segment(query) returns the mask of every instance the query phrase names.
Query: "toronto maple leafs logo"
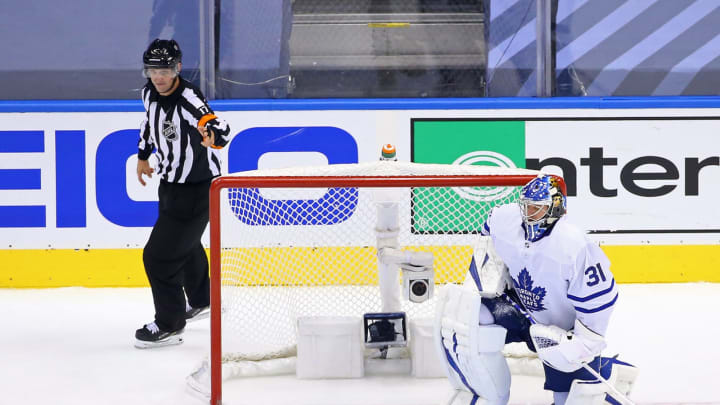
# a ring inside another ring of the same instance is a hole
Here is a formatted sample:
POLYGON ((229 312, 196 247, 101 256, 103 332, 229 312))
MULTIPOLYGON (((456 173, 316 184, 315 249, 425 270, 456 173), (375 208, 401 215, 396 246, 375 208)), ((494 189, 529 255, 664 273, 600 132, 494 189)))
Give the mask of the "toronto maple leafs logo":
POLYGON ((523 268, 516 281, 513 277, 513 283, 516 291, 523 304, 529 311, 534 312, 542 311, 547 309, 543 305, 543 301, 546 294, 546 289, 539 286, 533 288, 533 281, 527 269, 523 268))

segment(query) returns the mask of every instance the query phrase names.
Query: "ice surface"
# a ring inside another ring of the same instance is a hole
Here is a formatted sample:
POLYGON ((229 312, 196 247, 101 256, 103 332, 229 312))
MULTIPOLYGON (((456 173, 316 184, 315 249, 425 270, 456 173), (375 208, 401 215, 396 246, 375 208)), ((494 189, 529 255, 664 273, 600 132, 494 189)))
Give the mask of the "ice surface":
MULTIPOLYGON (((151 292, 146 288, 64 288, 38 290, 16 289, 0 289, 0 307, 6 319, 0 332, 0 404, 105 404, 110 405, 143 404, 195 405, 205 403, 187 391, 185 379, 207 352, 209 341, 209 320, 188 324, 183 345, 141 351, 133 347, 134 330, 153 319, 151 292)), ((639 404, 720 404, 720 347, 717 342, 720 332, 720 284, 694 283, 686 284, 619 285, 620 295, 608 333, 609 347, 605 354, 620 352, 620 358, 640 366, 640 374, 632 398, 639 404)), ((224 404, 378 404, 407 405, 438 404, 447 394, 448 384, 442 379, 416 380, 398 377, 376 377, 354 380, 297 380, 291 376, 246 379, 225 384, 224 404)), ((551 396, 542 390, 540 378, 523 377, 513 380, 511 404, 551 404, 551 396)))

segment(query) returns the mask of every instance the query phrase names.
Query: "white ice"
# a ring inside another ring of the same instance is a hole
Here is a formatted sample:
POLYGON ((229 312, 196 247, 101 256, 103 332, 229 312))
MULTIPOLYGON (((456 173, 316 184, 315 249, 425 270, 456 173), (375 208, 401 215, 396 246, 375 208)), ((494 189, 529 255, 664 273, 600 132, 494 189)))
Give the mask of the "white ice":
MULTIPOLYGON (((109 405, 142 404, 198 405, 206 402, 190 394, 186 388, 185 378, 207 353, 209 342, 209 320, 188 324, 183 345, 141 351, 133 347, 134 330, 153 319, 151 292, 146 288, 64 288, 34 290, 22 289, 0 289, 0 307, 5 317, 0 335, 0 404, 105 404, 109 405)), ((720 348, 717 341, 720 336, 720 284, 694 283, 684 284, 620 285, 620 295, 608 333, 609 347, 605 354, 619 352, 622 359, 637 365, 641 373, 631 397, 639 404, 720 404, 720 348)), ((349 404, 436 405, 447 395, 448 385, 444 380, 376 377, 356 380, 297 380, 292 376, 244 379, 225 384, 224 404, 349 404)), ((524 377, 513 380, 511 404, 551 404, 551 396, 541 388, 542 382, 537 378, 524 377)))

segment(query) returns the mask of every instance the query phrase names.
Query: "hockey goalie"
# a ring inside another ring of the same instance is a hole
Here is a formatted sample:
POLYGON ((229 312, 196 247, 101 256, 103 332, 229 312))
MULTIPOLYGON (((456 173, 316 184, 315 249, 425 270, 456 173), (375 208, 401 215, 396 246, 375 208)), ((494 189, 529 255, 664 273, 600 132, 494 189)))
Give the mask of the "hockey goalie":
POLYGON ((511 375, 501 351, 507 342, 523 342, 543 360, 544 389, 552 392, 555 405, 603 404, 632 403, 627 397, 638 372, 635 367, 612 356, 603 356, 602 351, 606 346, 605 335, 613 308, 618 298, 618 290, 605 253, 566 218, 566 192, 559 178, 549 175, 540 175, 522 188, 519 202, 495 207, 482 227, 483 243, 476 248, 469 269, 472 287, 448 285, 439 299, 436 318, 435 339, 449 379, 456 391, 447 403, 454 404, 507 404, 510 396, 511 375))

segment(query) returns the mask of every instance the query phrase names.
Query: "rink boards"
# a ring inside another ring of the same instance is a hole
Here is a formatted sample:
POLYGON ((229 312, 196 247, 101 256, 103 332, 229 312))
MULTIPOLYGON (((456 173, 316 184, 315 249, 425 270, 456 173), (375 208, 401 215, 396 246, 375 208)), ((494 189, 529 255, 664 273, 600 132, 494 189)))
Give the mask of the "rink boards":
MULTIPOLYGON (((425 163, 476 164, 537 168, 563 175, 568 185, 569 217, 601 245, 610 258, 618 282, 661 282, 720 281, 720 217, 715 210, 720 196, 720 159, 717 147, 720 102, 712 98, 664 98, 635 100, 586 98, 578 101, 426 100, 424 104, 369 100, 283 103, 222 101, 212 105, 231 126, 233 139, 223 151, 225 173, 292 165, 317 165, 375 161, 381 144, 395 143, 400 160, 425 163)), ((111 286, 146 286, 141 253, 157 213, 156 177, 144 188, 137 183, 135 172, 138 124, 142 119, 142 105, 128 102, 91 107, 87 103, 57 102, 38 107, 3 102, 0 106, 0 247, 0 287, 111 286)))

